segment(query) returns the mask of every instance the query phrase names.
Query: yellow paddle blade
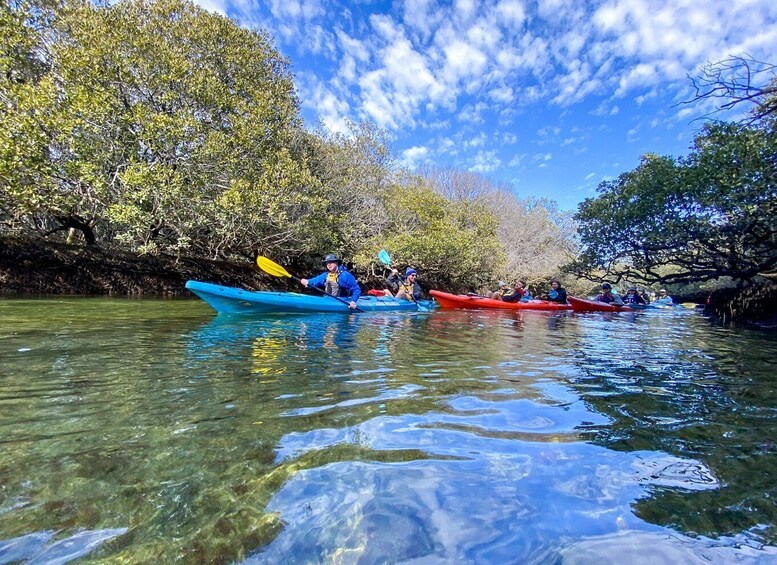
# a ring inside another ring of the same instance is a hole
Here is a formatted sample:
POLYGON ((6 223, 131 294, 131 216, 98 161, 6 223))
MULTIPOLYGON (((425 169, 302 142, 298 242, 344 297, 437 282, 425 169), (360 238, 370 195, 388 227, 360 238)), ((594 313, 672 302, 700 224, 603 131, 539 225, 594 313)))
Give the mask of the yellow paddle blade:
POLYGON ((292 275, 285 270, 282 266, 267 258, 263 256, 258 256, 256 260, 257 266, 265 272, 273 276, 281 277, 285 277, 292 278, 292 275))

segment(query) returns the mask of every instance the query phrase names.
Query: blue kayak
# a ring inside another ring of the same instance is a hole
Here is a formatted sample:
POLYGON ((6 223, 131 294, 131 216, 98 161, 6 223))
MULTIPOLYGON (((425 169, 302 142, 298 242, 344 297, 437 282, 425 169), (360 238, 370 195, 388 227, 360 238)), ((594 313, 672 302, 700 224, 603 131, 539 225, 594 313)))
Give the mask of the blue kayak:
MULTIPOLYGON (((347 313, 353 311, 344 303, 330 296, 315 296, 290 292, 252 291, 191 280, 184 286, 220 313, 233 314, 291 312, 295 313, 310 312, 336 312, 347 313)), ((418 306, 414 302, 387 297, 361 296, 357 303, 359 309, 366 312, 379 311, 419 311, 418 306)), ((433 308, 432 302, 421 301, 422 308, 433 308)))

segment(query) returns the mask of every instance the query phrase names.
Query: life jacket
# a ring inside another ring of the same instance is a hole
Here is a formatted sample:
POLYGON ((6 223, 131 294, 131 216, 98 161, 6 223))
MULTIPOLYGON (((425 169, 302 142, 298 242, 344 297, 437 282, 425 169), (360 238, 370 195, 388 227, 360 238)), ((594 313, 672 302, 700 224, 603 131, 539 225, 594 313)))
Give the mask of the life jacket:
POLYGON ((414 284, 409 282, 406 280, 400 282, 399 285, 398 292, 403 290, 408 297, 412 297, 414 290, 414 284))
POLYGON ((622 298, 624 304, 641 304, 645 301, 637 294, 632 294, 627 292, 622 298))
POLYGON ((339 281, 340 272, 339 268, 335 273, 329 272, 326 279, 325 286, 325 293, 334 296, 339 296, 340 292, 339 281))

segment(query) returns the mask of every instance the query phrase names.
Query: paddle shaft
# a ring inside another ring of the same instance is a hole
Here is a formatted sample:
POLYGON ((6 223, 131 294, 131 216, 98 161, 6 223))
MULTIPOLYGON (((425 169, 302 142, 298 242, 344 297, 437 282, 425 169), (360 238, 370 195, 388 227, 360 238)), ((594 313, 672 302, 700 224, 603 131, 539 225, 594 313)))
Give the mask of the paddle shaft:
MULTIPOLYGON (((420 304, 415 298, 413 294, 414 286, 415 282, 411 286, 411 291, 409 295, 411 299, 416 305, 419 310, 426 311, 427 309, 420 304)), ((379 258, 384 265, 390 269, 394 269, 390 261, 385 262, 383 256, 382 258, 379 253, 379 258)), ((388 253, 386 253, 386 257, 388 257, 388 253)))
MULTIPOLYGON (((282 266, 268 258, 263 256, 258 256, 256 259, 256 265, 265 272, 273 276, 290 278, 298 283, 302 284, 301 279, 291 274, 282 266)), ((336 296, 329 294, 323 289, 313 286, 313 288, 325 295, 330 297, 344 304, 350 308, 350 304, 336 296)), ((353 309, 359 312, 364 312, 357 307, 353 309)), ((309 284, 306 288, 310 288, 309 284)))
MULTIPOLYGON (((329 294, 323 289, 319 287, 311 285, 307 285, 306 288, 312 288, 316 290, 325 295, 335 299, 344 304, 350 308, 349 303, 339 297, 329 294)), ((295 276, 291 275, 290 276, 293 280, 301 284, 302 284, 301 279, 295 276)), ((358 312, 362 312, 364 311, 355 306, 354 310, 358 312)))

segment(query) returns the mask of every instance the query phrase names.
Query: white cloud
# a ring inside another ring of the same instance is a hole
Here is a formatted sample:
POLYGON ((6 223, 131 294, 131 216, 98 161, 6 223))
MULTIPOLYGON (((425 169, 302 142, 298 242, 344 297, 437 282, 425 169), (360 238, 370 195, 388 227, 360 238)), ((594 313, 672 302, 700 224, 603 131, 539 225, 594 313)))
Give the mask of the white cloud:
POLYGON ((474 124, 481 124, 485 122, 485 120, 482 115, 482 112, 487 109, 486 105, 482 103, 472 105, 468 105, 464 107, 458 112, 457 117, 460 122, 466 122, 474 124))
POLYGON ((483 174, 491 172, 495 170, 501 165, 501 160, 496 156, 496 151, 479 151, 475 156, 473 160, 473 164, 469 167, 469 171, 483 174))
POLYGON ((676 116, 678 120, 681 120, 686 119, 697 112, 693 109, 689 108, 684 108, 677 112, 676 116))
POLYGON ((501 0, 496 6, 496 11, 498 20, 511 27, 516 27, 522 24, 526 19, 526 15, 524 7, 522 3, 516 0, 501 0))
POLYGON ((454 5, 454 15, 459 21, 464 22, 468 22, 475 12, 475 4, 473 0, 455 0, 454 5))
POLYGON ((476 76, 480 76, 487 62, 486 56, 478 49, 467 43, 458 39, 453 39, 451 42, 444 45, 442 49, 445 55, 446 64, 443 73, 448 79, 448 83, 456 83, 461 77, 476 76))
POLYGON ((419 146, 414 146, 403 151, 401 161, 403 166, 410 169, 415 169, 421 164, 427 161, 429 154, 429 150, 427 147, 419 146))
POLYGON ((537 135, 544 138, 551 136, 558 136, 561 132, 561 128, 555 127, 546 126, 537 131, 537 135))
POLYGON ((508 163, 509 168, 510 167, 515 167, 521 164, 527 157, 528 156, 524 153, 525 154, 518 154, 514 155, 508 163))
MULTIPOLYGON (((344 0, 235 0, 198 0, 203 7, 241 19, 244 24, 267 28, 291 63, 306 115, 313 114, 331 127, 344 128, 345 119, 368 120, 388 129, 413 149, 431 147, 423 157, 429 160, 456 155, 457 161, 485 171, 497 162, 517 168, 523 159, 537 166, 550 162, 527 157, 544 148, 560 163, 578 153, 603 151, 594 137, 569 131, 576 123, 592 134, 599 124, 609 129, 596 138, 617 136, 624 124, 642 124, 622 137, 631 141, 649 128, 653 140, 679 135, 692 135, 681 123, 710 110, 702 102, 678 111, 669 106, 691 98, 687 75, 698 76, 700 65, 746 52, 763 61, 777 61, 777 3, 770 0, 598 0, 593 4, 554 0, 531 2, 524 0, 401 0, 390 4, 368 0, 352 4, 344 0), (520 139, 522 144, 519 157, 506 149, 520 139), (413 137, 426 132, 422 142, 413 137), (440 136, 429 143, 428 134, 440 136)), ((422 153, 412 152, 407 158, 416 158, 422 153)), ((588 171, 577 172, 581 179, 588 171)))
POLYGON ((403 22, 410 28, 411 32, 418 32, 423 40, 431 36, 433 28, 439 24, 439 16, 440 12, 433 4, 433 0, 405 0, 403 11, 403 22))
POLYGON ((289 18, 294 19, 305 19, 309 20, 324 14, 324 9, 321 3, 315 0, 270 0, 270 9, 272 13, 276 18, 281 19, 289 18))
POLYGON ((493 89, 489 92, 489 96, 494 100, 499 102, 508 103, 512 103, 515 99, 515 94, 512 88, 507 86, 503 86, 498 88, 493 89))
POLYGON ((367 62, 370 57, 370 53, 368 45, 364 41, 351 37, 342 30, 336 30, 336 36, 343 51, 345 53, 349 56, 361 62, 367 62))
POLYGON ((656 73, 656 69, 654 65, 649 63, 642 63, 634 66, 624 75, 620 78, 618 86, 614 94, 617 97, 622 97, 629 91, 638 86, 652 86, 661 81, 662 77, 656 73))
POLYGON ((481 133, 474 137, 470 139, 465 141, 463 145, 467 148, 471 148, 480 147, 484 146, 486 144, 487 138, 485 134, 481 132, 481 133))

